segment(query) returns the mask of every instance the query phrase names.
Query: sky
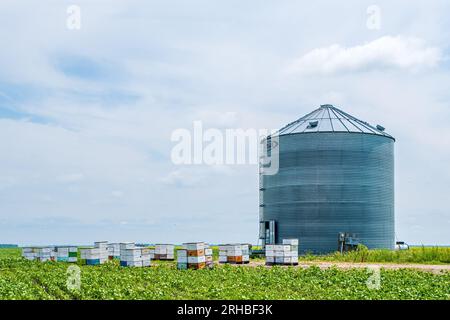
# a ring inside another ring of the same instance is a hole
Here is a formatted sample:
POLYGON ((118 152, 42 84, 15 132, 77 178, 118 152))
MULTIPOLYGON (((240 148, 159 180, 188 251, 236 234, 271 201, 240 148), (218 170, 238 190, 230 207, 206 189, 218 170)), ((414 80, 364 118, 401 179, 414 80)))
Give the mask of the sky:
POLYGON ((122 1, 2 0, 0 6, 0 243, 37 244, 91 243, 97 240, 175 243, 190 241, 225 242, 256 242, 258 237, 258 167, 254 165, 176 165, 171 159, 172 133, 181 127, 192 131, 193 121, 201 121, 205 128, 279 128, 326 103, 330 103, 369 123, 383 125, 395 139, 395 181, 396 239, 415 244, 450 244, 450 211, 447 198, 450 193, 450 61, 450 26, 448 1, 288 1, 212 1, 206 0, 122 1), (73 25, 74 14, 71 5, 79 9, 79 18, 73 25))

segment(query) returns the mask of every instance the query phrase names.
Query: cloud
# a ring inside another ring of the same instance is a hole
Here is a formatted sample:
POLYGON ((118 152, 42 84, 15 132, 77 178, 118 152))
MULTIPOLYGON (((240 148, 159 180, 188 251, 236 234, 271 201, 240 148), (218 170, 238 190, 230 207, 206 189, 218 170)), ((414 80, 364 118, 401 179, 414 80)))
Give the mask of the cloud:
POLYGON ((68 183, 78 182, 84 179, 84 175, 80 173, 70 173, 72 174, 67 174, 61 175, 57 177, 57 181, 61 182, 68 183))
POLYGON ((199 112, 195 112, 195 120, 201 120, 206 126, 216 128, 228 128, 235 127, 238 122, 238 113, 234 111, 221 112, 209 109, 203 109, 199 112))
POLYGON ((425 41, 419 38, 398 36, 394 37, 390 36, 384 36, 380 38, 364 44, 351 47, 343 47, 338 44, 334 44, 328 47, 314 49, 293 62, 288 69, 288 73, 309 74, 329 74, 353 72, 386 69, 399 69, 415 71, 436 66, 442 59, 442 54, 439 48, 426 46, 425 41))
POLYGON ((111 192, 111 195, 114 197, 119 198, 123 197, 124 194, 123 191, 117 190, 115 190, 111 192))
POLYGON ((448 243, 448 213, 443 210, 450 185, 450 173, 444 169, 450 158, 448 139, 438 139, 448 136, 449 102, 448 84, 450 75, 442 57, 448 47, 448 3, 438 0, 427 6, 413 0, 406 6, 389 2, 379 4, 389 15, 383 22, 382 32, 418 37, 384 37, 376 40, 365 26, 366 10, 355 0, 345 6, 328 2, 326 11, 320 6, 306 6, 298 1, 272 2, 261 5, 255 0, 230 6, 200 0, 194 5, 178 0, 171 6, 133 0, 106 5, 87 0, 76 1, 82 9, 82 30, 67 30, 65 17, 68 3, 45 1, 39 6, 31 7, 22 1, 0 2, 0 36, 7 45, 0 52, 0 127, 0 148, 7 151, 0 158, 0 216, 0 233, 5 242, 64 243, 91 242, 95 240, 178 242, 193 240, 224 242, 257 241, 258 166, 175 166, 170 160, 172 131, 178 128, 192 128, 192 120, 202 120, 205 128, 278 128, 306 113, 320 103, 332 103, 365 120, 382 124, 396 137, 396 227, 399 238, 414 243, 448 243), (326 77, 286 77, 286 64, 303 55, 303 68, 291 72, 330 75, 326 77), (79 222, 51 225, 51 232, 44 226, 48 217, 76 218, 79 222), (425 225, 423 232, 414 231, 409 225, 425 225), (418 69, 429 71, 418 77, 411 71, 418 69), (387 69, 403 72, 360 72, 387 69), (150 227, 140 219, 151 219, 155 225, 150 227), (412 215, 416 220, 412 222, 404 220, 412 215), (326 46, 334 43, 340 44, 331 49, 326 46))
POLYGON ((171 172, 166 176, 159 180, 169 186, 173 186, 179 188, 189 188, 201 186, 205 185, 205 176, 198 173, 200 172, 195 173, 194 170, 187 170, 179 169, 171 172))

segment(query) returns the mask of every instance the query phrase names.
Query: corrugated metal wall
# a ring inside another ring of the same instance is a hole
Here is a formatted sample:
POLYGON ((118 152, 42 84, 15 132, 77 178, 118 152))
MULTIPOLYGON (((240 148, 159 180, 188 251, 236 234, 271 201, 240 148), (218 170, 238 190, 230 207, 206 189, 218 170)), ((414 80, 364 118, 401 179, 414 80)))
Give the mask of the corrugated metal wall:
POLYGON ((362 242, 370 248, 394 248, 394 139, 372 134, 346 133, 321 133, 304 133, 280 136, 279 146, 280 168, 278 174, 262 176, 262 185, 264 189, 260 192, 262 207, 262 219, 267 220, 277 220, 277 243, 286 238, 300 238, 299 252, 325 253, 337 250, 337 237, 339 232, 350 232, 358 234, 362 242))

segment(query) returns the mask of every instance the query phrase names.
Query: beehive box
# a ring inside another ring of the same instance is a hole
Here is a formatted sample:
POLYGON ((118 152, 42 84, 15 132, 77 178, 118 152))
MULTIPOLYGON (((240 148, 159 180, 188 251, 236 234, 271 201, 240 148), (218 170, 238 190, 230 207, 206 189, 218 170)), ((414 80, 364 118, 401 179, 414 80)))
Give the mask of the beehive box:
POLYGON ((185 249, 178 249, 177 252, 177 269, 183 270, 188 268, 188 259, 187 250, 185 249))
POLYGON ((298 246, 299 242, 298 239, 283 239, 282 241, 283 245, 290 245, 291 247, 291 252, 297 252, 297 257, 298 255, 298 246))
POLYGON ((52 247, 39 247, 41 248, 36 248, 36 259, 41 262, 51 261, 55 261, 56 255, 52 247))
POLYGON ((249 263, 250 251, 248 244, 228 244, 224 245, 219 245, 219 263, 242 264, 249 263))
POLYGON ((208 244, 205 244, 205 250, 204 248, 205 258, 205 267, 209 268, 213 268, 214 264, 213 259, 213 251, 208 244))
POLYGON ((298 265, 298 239, 283 239, 283 244, 279 245, 266 245, 265 250, 266 261, 266 265, 298 265))
POLYGON ((154 250, 154 259, 157 260, 166 260, 173 261, 175 257, 174 252, 175 246, 171 244, 156 244, 154 250))
POLYGON ((111 243, 107 245, 108 257, 109 260, 120 259, 120 244, 118 243, 111 243))
POLYGON ((99 242, 94 242, 94 247, 97 248, 101 249, 102 250, 107 250, 108 244, 108 242, 106 241, 97 241, 99 242))
POLYGON ((142 259, 141 256, 142 253, 140 248, 136 247, 132 248, 121 250, 120 255, 120 265, 124 267, 142 267, 143 265, 142 259))
POLYGON ((152 260, 151 256, 151 252, 152 250, 148 248, 141 248, 141 252, 142 266, 145 267, 149 267, 151 264, 151 260, 152 260))
POLYGON ((149 255, 151 260, 153 260, 155 257, 155 249, 153 248, 149 248, 149 255))
POLYGON ((32 247, 23 247, 22 250, 22 257, 23 257, 28 260, 33 260, 37 259, 37 251, 32 247))
POLYGON ((102 264, 108 261, 108 252, 106 247, 102 246, 98 247, 90 248, 84 248, 80 249, 80 260, 81 258, 83 264, 92 265, 97 265, 102 264))
POLYGON ((191 243, 183 243, 183 249, 177 251, 177 269, 202 269, 206 267, 211 268, 213 267, 212 254, 212 249, 206 244, 202 242, 195 242, 191 243))
POLYGON ((73 246, 64 246, 62 247, 57 247, 55 248, 57 261, 66 262, 77 262, 77 260, 78 248, 73 246))
POLYGON ((149 248, 140 247, 136 247, 133 243, 120 243, 120 265, 124 267, 149 267, 151 264, 151 257, 150 252, 151 252, 149 248))
POLYGON ((41 262, 52 261, 56 261, 57 259, 57 255, 53 247, 24 247, 22 250, 22 256, 28 260, 36 260, 41 262))

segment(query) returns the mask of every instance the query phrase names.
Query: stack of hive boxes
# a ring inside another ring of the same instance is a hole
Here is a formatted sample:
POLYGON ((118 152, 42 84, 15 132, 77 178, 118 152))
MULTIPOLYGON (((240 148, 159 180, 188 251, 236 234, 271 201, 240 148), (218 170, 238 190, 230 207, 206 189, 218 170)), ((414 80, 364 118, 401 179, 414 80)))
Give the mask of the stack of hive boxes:
POLYGON ((28 260, 35 260, 37 257, 37 249, 32 247, 23 247, 22 250, 22 257, 23 257, 28 260))
POLYGON ((56 257, 57 261, 70 262, 77 262, 77 254, 78 248, 73 246, 69 246, 71 247, 56 247, 56 257))
POLYGON ((298 263, 298 248, 299 240, 297 239, 283 239, 282 243, 284 244, 282 245, 290 245, 291 247, 291 257, 295 259, 292 260, 293 263, 298 263))
POLYGON ((120 265, 125 267, 129 267, 133 266, 138 267, 142 267, 141 252, 140 248, 137 248, 134 243, 130 242, 126 242, 124 243, 120 243, 120 265))
POLYGON ((157 244, 155 245, 154 254, 154 260, 166 260, 173 261, 174 259, 174 252, 175 246, 171 244, 157 244))
POLYGON ((266 265, 298 265, 298 239, 283 239, 283 244, 279 245, 266 245, 266 253, 265 251, 266 259, 266 265))
POLYGON ((212 249, 207 245, 203 242, 196 242, 194 243, 184 243, 182 249, 177 250, 177 269, 202 269, 206 267, 213 267, 212 249))
POLYGON ((141 252, 142 266, 144 267, 148 267, 151 265, 151 261, 152 257, 151 249, 143 247, 142 249, 141 247, 141 252))
POLYGON ((40 248, 38 252, 38 260, 42 262, 49 261, 56 261, 56 253, 53 247, 49 247, 47 248, 40 248))
POLYGON ((109 260, 118 259, 120 259, 120 244, 118 243, 111 243, 107 245, 108 255, 109 260))
POLYGON ((108 242, 106 241, 100 241, 98 242, 94 242, 94 247, 98 249, 101 255, 104 256, 108 257, 108 242))
POLYGON ((209 245, 205 244, 205 260, 206 268, 213 268, 214 264, 213 259, 213 250, 209 245))
POLYGON ((103 241, 99 242, 95 242, 94 244, 94 248, 86 248, 80 249, 80 257, 82 261, 82 263, 84 263, 88 265, 97 265, 102 264, 108 261, 108 251, 107 247, 108 243, 106 241, 103 241))
POLYGON ((154 260, 155 256, 155 249, 153 248, 149 248, 149 253, 151 261, 152 260, 154 260))
POLYGON ((183 248, 184 249, 178 249, 177 252, 177 269, 183 270, 188 268, 188 260, 187 249, 184 248, 184 245, 183 248))
POLYGON ((56 260, 55 258, 56 254, 53 248, 51 247, 42 247, 40 248, 36 248, 36 259, 41 262, 51 261, 55 261, 56 260))
POLYGON ((27 259, 30 260, 35 260, 43 262, 50 261, 56 261, 57 259, 56 260, 57 253, 56 253, 54 248, 52 247, 25 247, 23 248, 22 249, 22 256, 27 259))
POLYGON ((120 243, 120 265, 126 267, 146 267, 150 266, 151 262, 151 257, 150 252, 151 252, 149 248, 136 247, 134 243, 128 243, 120 243))
POLYGON ((219 263, 242 264, 249 263, 250 259, 249 260, 250 254, 250 245, 246 244, 229 244, 225 245, 219 245, 219 263))

